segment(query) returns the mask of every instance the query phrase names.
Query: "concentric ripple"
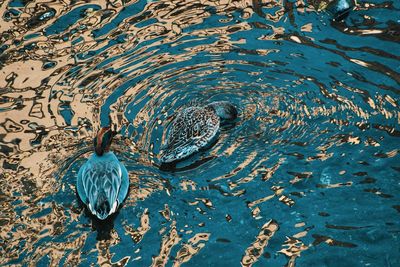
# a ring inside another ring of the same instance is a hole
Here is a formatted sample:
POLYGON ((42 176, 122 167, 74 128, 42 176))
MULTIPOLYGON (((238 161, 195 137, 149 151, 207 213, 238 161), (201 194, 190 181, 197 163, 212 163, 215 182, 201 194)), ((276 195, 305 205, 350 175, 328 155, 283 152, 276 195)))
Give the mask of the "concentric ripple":
POLYGON ((332 22, 329 14, 319 10, 326 1, 190 0, 154 1, 10 1, 0 3, 2 18, 0 25, 0 132, 1 176, 0 185, 1 265, 56 266, 60 265, 177 266, 250 266, 254 264, 276 266, 336 266, 339 257, 343 266, 371 266, 396 265, 399 261, 399 170, 400 133, 399 84, 399 3, 395 1, 361 1, 344 21, 332 22), (77 200, 75 189, 76 174, 91 151, 92 137, 99 127, 115 123, 120 132, 112 148, 129 171, 131 184, 129 196, 117 215, 104 223, 94 222, 77 200), (226 99, 238 107, 239 117, 234 123, 221 127, 219 138, 211 147, 178 164, 174 170, 159 169, 159 151, 175 113, 191 105, 201 105, 226 99))

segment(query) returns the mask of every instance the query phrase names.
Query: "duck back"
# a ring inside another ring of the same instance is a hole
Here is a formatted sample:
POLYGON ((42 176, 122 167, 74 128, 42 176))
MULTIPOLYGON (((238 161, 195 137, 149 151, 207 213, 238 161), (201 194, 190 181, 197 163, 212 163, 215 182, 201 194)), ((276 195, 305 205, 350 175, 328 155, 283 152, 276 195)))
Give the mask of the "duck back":
POLYGON ((101 156, 92 155, 86 163, 81 168, 78 174, 77 188, 78 194, 82 201, 89 207, 90 211, 100 219, 104 219, 109 215, 115 212, 119 205, 123 201, 127 194, 129 185, 129 180, 126 168, 121 164, 112 152, 109 152, 101 156))

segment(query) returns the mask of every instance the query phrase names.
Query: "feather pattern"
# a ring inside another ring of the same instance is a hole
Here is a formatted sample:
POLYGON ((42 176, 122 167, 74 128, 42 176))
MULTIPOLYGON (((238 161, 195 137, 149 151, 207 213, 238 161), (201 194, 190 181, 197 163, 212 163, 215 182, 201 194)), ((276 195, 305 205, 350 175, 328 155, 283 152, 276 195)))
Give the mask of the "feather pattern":
POLYGON ((167 136, 165 145, 163 146, 160 159, 162 163, 168 163, 185 158, 205 147, 216 137, 219 131, 220 123, 220 118, 215 111, 215 110, 212 106, 198 107, 194 106, 185 109, 177 114, 170 127, 167 136))
POLYGON ((232 120, 237 119, 238 111, 234 105, 227 101, 217 101, 202 107, 200 106, 194 106, 186 108, 184 110, 177 114, 170 127, 167 135, 166 142, 161 149, 161 163, 169 163, 183 159, 197 152, 211 143, 218 135, 221 121, 232 120))
POLYGON ((126 169, 118 160, 113 152, 107 152, 100 156, 93 154, 81 168, 78 174, 77 191, 82 201, 89 207, 90 211, 100 219, 104 219, 111 214, 115 212, 126 196, 128 191, 129 183, 129 177, 126 169))

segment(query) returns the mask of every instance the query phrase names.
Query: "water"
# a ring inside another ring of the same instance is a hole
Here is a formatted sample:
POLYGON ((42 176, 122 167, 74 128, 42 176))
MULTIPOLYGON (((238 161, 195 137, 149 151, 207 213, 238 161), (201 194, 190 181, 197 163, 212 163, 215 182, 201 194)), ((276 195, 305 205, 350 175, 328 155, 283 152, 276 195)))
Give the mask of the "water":
POLYGON ((329 14, 304 6, 301 1, 179 1, 40 2, 6 1, 1 4, 0 107, 1 176, 0 185, 1 265, 58 266, 94 265, 159 266, 250 266, 339 266, 373 266, 396 266, 400 265, 399 136, 400 31, 399 24, 400 1, 359 1, 357 8, 343 22, 331 22, 329 14), (110 123, 109 114, 121 131, 112 148, 130 172, 131 188, 126 202, 115 217, 103 224, 92 221, 78 201, 75 192, 76 173, 91 152, 92 138, 99 127, 110 123), (179 164, 175 172, 158 169, 158 155, 166 127, 176 112, 189 105, 208 103, 215 100, 229 100, 240 108, 240 118, 233 127, 224 127, 215 146, 179 164))

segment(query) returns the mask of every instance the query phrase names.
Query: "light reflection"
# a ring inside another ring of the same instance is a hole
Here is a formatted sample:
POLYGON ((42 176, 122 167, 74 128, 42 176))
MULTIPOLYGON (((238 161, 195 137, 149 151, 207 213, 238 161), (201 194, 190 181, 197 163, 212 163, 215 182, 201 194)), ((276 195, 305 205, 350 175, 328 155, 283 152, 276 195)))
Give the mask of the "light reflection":
MULTIPOLYGON (((338 241, 329 235, 313 233, 314 243, 307 242, 308 229, 292 235, 288 226, 270 219, 297 209, 303 212, 304 201, 312 203, 318 199, 312 190, 327 193, 342 190, 358 190, 367 198, 392 199, 393 193, 379 187, 379 179, 372 178, 361 184, 350 175, 327 184, 319 184, 319 164, 335 164, 350 161, 352 168, 364 169, 369 164, 381 164, 393 176, 399 166, 387 160, 396 159, 400 150, 394 147, 399 136, 400 112, 398 108, 398 70, 392 67, 398 57, 365 41, 361 46, 333 41, 334 30, 348 38, 373 37, 380 42, 396 43, 396 28, 389 23, 380 26, 367 15, 359 22, 326 23, 323 12, 309 22, 318 6, 306 6, 303 0, 288 4, 284 1, 175 1, 97 1, 92 4, 77 2, 28 2, 22 7, 11 7, 12 0, 3 4, 2 14, 11 11, 18 15, 3 16, 1 22, 0 91, 1 216, 0 221, 3 256, 0 264, 83 265, 92 254, 98 263, 123 266, 137 262, 158 265, 172 264, 178 266, 207 251, 218 239, 219 232, 208 225, 234 224, 239 214, 227 217, 226 203, 233 202, 246 210, 242 220, 256 221, 257 226, 244 227, 255 242, 240 243, 241 263, 245 266, 259 261, 270 239, 281 243, 281 249, 274 251, 286 255, 289 267, 313 245, 322 250, 320 243, 347 248, 357 247, 352 242, 338 241), (90 150, 93 134, 106 122, 109 114, 121 132, 114 149, 129 168, 131 186, 129 195, 120 212, 105 229, 91 220, 76 200, 74 183, 77 170, 90 150), (157 169, 159 145, 164 142, 166 128, 176 110, 185 106, 221 98, 231 100, 241 108, 240 120, 228 135, 223 128, 218 142, 208 150, 197 155, 174 174, 157 169), (348 158, 352 150, 362 149, 367 158, 348 158), (135 253, 138 242, 144 248, 135 253), (130 248, 119 253, 118 248, 126 246, 130 248), (358 185, 378 183, 365 188, 358 185), (306 67, 316 64, 313 72, 306 67), (290 209, 274 213, 273 209, 290 209), (181 226, 183 219, 190 227, 181 226), (157 243, 152 235, 159 235, 157 243), (158 247, 150 251, 155 242, 158 247), (329 57, 329 64, 322 60, 329 57)), ((357 9, 365 12, 376 9, 391 10, 390 1, 380 4, 360 3, 357 9)))

